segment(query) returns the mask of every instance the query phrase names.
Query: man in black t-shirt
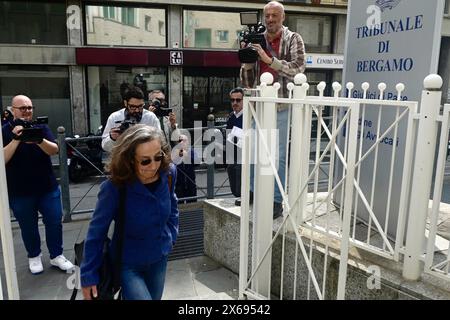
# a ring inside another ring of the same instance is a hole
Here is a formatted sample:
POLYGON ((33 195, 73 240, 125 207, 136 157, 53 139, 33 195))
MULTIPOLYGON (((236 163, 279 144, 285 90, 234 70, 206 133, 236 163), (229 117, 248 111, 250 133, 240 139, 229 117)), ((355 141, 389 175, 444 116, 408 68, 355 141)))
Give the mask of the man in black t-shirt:
POLYGON ((73 264, 64 257, 63 252, 62 227, 62 212, 60 196, 60 190, 53 172, 50 156, 57 154, 59 149, 51 132, 46 124, 34 124, 32 128, 41 128, 25 141, 25 135, 24 126, 32 121, 34 108, 30 99, 22 94, 12 98, 12 111, 14 119, 2 127, 3 147, 8 188, 9 204, 19 224, 24 244, 28 254, 30 272, 36 275, 44 271, 41 258, 41 241, 38 226, 38 211, 42 215, 45 228, 45 237, 50 256, 50 264, 59 268, 64 271, 69 272, 74 268, 73 264))

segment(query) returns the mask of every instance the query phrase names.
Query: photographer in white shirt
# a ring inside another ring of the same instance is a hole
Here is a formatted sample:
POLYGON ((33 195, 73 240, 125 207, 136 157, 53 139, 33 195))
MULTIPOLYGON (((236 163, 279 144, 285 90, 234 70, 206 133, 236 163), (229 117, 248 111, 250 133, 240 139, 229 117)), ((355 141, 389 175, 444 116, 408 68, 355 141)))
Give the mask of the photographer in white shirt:
POLYGON ((125 93, 123 98, 124 108, 112 113, 109 117, 102 135, 102 148, 107 152, 111 152, 116 140, 125 129, 131 125, 136 124, 145 124, 156 128, 161 129, 159 120, 154 113, 144 109, 145 104, 144 101, 144 94, 140 88, 132 86, 125 93))

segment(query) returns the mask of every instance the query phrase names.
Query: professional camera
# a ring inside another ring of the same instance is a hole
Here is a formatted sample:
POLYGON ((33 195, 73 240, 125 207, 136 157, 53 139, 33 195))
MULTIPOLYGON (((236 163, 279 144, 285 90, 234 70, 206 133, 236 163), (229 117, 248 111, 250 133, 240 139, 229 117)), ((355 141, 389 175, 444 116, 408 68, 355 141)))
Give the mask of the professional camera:
POLYGON ((36 117, 36 120, 29 121, 22 119, 17 119, 13 121, 13 126, 23 126, 22 135, 14 137, 23 142, 36 142, 41 143, 44 137, 44 132, 42 126, 44 124, 48 124, 48 117, 46 116, 36 117))
POLYGON ((161 117, 168 116, 172 111, 172 109, 167 107, 165 106, 167 105, 163 105, 159 99, 154 99, 151 101, 151 105, 155 107, 156 109, 154 112, 157 117, 161 117))
POLYGON ((241 12, 240 15, 241 24, 248 26, 240 32, 239 37, 239 43, 244 42, 246 45, 246 47, 242 48, 238 51, 238 56, 241 63, 253 63, 257 61, 259 56, 256 50, 250 44, 259 44, 264 50, 266 47, 266 40, 264 36, 264 33, 266 29, 264 25, 260 22, 258 22, 258 12, 241 12))
POLYGON ((126 130, 131 126, 135 125, 137 123, 133 120, 126 119, 122 121, 116 121, 115 123, 121 125, 118 128, 119 133, 123 133, 126 130))

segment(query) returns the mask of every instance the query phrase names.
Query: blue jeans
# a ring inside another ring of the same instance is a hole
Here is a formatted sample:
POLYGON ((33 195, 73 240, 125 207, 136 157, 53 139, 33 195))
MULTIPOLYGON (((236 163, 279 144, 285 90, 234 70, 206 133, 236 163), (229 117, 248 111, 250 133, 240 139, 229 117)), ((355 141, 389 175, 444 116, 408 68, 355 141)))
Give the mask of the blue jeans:
POLYGON ((41 241, 38 226, 38 212, 41 213, 45 227, 46 242, 50 254, 50 258, 52 259, 62 254, 63 250, 62 242, 62 210, 60 196, 60 190, 59 187, 52 191, 42 195, 22 196, 11 196, 9 199, 10 206, 19 224, 23 241, 29 258, 38 256, 41 252, 41 241))
MULTIPOLYGON (((288 110, 278 111, 277 114, 278 144, 279 147, 278 150, 279 159, 278 164, 278 169, 277 171, 280 178, 281 183, 286 190, 285 186, 286 155, 286 151, 287 145, 286 141, 287 137, 288 123, 288 110)), ((282 198, 281 193, 275 180, 274 198, 274 202, 282 203, 282 198)), ((251 166, 251 172, 250 189, 253 193, 254 189, 254 165, 251 166)))
POLYGON ((164 287, 167 262, 167 256, 158 261, 148 265, 137 266, 125 265, 127 264, 122 265, 121 277, 122 285, 122 295, 124 300, 160 300, 162 296, 164 287))

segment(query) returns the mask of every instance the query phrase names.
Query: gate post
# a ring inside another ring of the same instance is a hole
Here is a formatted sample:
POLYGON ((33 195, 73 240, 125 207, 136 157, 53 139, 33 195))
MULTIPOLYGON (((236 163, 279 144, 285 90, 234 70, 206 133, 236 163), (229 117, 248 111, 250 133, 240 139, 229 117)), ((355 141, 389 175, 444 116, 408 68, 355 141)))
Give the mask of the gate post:
POLYGON ((431 189, 434 160, 437 136, 437 118, 439 114, 442 91, 440 91, 443 81, 439 75, 433 74, 425 77, 420 107, 420 116, 418 125, 416 151, 415 152, 413 174, 411 182, 411 193, 409 207, 410 212, 408 220, 406 242, 403 271, 403 278, 410 280, 418 280, 423 270, 423 263, 421 260, 421 256, 424 252, 426 245, 425 232, 429 198, 431 189))
MULTIPOLYGON (((272 242, 273 228, 274 173, 270 164, 270 157, 275 161, 278 148, 274 134, 278 134, 277 127, 277 111, 275 101, 258 103, 256 112, 260 123, 263 136, 261 137, 256 132, 256 158, 254 179, 254 201, 252 213, 253 215, 253 230, 252 267, 254 272, 257 265, 262 263, 252 283, 252 288, 258 293, 264 296, 267 295, 270 299, 271 259, 271 249, 262 261, 265 252, 272 242), (263 138, 267 141, 268 154, 265 149, 263 138)), ((265 73, 261 75, 260 96, 264 98, 276 99, 279 84, 272 85, 273 81, 273 76, 269 73, 265 73)))
MULTIPOLYGON (((14 247, 9 206, 6 175, 4 156, 4 152, 0 152, 0 229, 1 245, 3 257, 4 271, 6 281, 6 285, 8 297, 9 300, 20 300, 16 269, 14 247)), ((0 278, 0 300, 3 300, 3 291, 1 283, 1 276, 0 278)), ((0 134, 0 145, 3 145, 3 139, 1 131, 0 134)))
MULTIPOLYGON (((291 131, 289 181, 288 195, 291 214, 297 223, 297 225, 303 223, 303 217, 302 212, 305 202, 307 194, 307 188, 299 201, 297 198, 304 184, 308 182, 304 180, 304 171, 308 172, 309 168, 309 160, 305 165, 302 161, 302 157, 306 151, 309 159, 309 150, 306 150, 307 143, 304 136, 305 112, 306 105, 293 104, 292 108, 291 119, 292 126, 291 131), (293 205, 295 200, 297 204, 293 205)), ((294 79, 295 86, 293 89, 293 99, 305 99, 307 90, 309 86, 307 83, 307 77, 303 74, 297 74, 294 79)))
POLYGON ((62 203, 63 217, 63 222, 71 222, 71 207, 70 202, 69 181, 68 176, 67 153, 67 148, 65 138, 66 138, 65 131, 64 127, 60 126, 57 130, 58 132, 57 137, 59 149, 58 158, 59 156, 59 164, 60 182, 62 203))
MULTIPOLYGON (((215 165, 215 161, 211 162, 213 163, 208 163, 207 166, 207 199, 213 199, 214 197, 214 177, 215 165)), ((207 124, 208 130, 214 130, 215 126, 214 127, 215 119, 215 118, 213 114, 209 114, 207 118, 207 124)), ((212 138, 211 142, 215 144, 216 143, 215 138, 215 134, 212 138)), ((216 155, 216 153, 215 155, 216 149, 214 146, 214 160, 216 155)))

